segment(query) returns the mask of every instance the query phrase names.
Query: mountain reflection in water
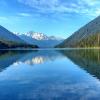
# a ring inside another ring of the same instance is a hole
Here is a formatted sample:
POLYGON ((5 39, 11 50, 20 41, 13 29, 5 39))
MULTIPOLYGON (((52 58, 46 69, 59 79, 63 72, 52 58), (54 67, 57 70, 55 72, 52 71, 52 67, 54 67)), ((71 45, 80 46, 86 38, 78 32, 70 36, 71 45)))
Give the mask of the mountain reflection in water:
POLYGON ((98 49, 67 49, 63 50, 44 50, 18 51, 17 50, 11 51, 0 51, 0 100, 99 100, 100 98, 100 70, 100 50, 98 49))
POLYGON ((48 52, 48 50, 42 50, 36 51, 38 50, 29 51, 25 50, 27 51, 21 50, 12 50, 14 51, 6 50, 7 51, 1 50, 0 53, 0 71, 1 71, 7 67, 9 67, 9 66, 14 64, 15 65, 19 65, 17 64, 23 63, 31 65, 37 64, 41 64, 47 61, 53 61, 57 58, 60 58, 61 56, 61 54, 57 52, 52 50, 53 51, 48 52))

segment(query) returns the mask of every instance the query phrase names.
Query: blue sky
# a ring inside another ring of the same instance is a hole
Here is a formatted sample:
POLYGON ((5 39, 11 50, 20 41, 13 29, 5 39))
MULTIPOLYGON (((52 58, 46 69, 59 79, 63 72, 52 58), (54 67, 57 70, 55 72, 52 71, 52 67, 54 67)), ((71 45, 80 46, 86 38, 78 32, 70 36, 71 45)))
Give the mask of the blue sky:
POLYGON ((48 35, 54 35, 62 37, 66 37, 65 38, 69 36, 74 32, 91 20, 100 15, 100 0, 0 0, 0 24, 8 29, 13 32, 19 32, 24 33, 29 31, 42 32, 48 35))

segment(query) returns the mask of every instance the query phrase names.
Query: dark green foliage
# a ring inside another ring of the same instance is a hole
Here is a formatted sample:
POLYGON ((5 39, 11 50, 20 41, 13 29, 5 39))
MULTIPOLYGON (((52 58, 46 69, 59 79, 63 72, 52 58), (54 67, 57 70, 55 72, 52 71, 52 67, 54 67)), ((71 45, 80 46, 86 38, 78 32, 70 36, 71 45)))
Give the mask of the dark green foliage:
POLYGON ((27 44, 23 43, 18 43, 11 41, 0 41, 0 49, 4 49, 15 48, 38 48, 38 46, 34 45, 27 44))
POLYGON ((69 43, 71 44, 64 42, 66 43, 63 43, 55 47, 60 47, 61 48, 66 47, 79 48, 83 48, 96 47, 100 47, 100 33, 96 33, 98 34, 89 35, 89 36, 82 39, 77 42, 78 41, 74 41, 74 43, 69 43))
POLYGON ((95 34, 91 35, 88 37, 84 39, 83 39, 77 43, 76 42, 75 47, 100 47, 100 34, 95 34))

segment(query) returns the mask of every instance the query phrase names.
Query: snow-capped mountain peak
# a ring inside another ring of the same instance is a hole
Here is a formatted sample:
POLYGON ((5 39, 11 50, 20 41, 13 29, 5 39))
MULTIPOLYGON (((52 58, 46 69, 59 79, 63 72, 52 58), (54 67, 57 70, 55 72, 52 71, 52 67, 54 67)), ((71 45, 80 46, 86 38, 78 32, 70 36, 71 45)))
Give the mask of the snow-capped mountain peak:
POLYGON ((33 32, 31 31, 27 33, 24 34, 26 35, 33 38, 37 40, 48 40, 50 38, 48 36, 42 33, 37 32, 33 32))
POLYGON ((45 48, 53 47, 58 44, 62 42, 64 40, 59 38, 58 38, 54 36, 48 36, 42 33, 30 31, 31 32, 24 33, 26 34, 21 34, 17 33, 16 35, 17 35, 22 39, 28 43, 38 45, 38 47, 45 48), (49 45, 48 46, 48 44, 49 44, 49 45))
POLYGON ((63 40, 63 38, 59 38, 54 36, 47 36, 47 35, 43 33, 30 31, 31 32, 23 33, 23 34, 16 32, 13 33, 17 35, 17 36, 22 35, 27 36, 36 40, 63 40))

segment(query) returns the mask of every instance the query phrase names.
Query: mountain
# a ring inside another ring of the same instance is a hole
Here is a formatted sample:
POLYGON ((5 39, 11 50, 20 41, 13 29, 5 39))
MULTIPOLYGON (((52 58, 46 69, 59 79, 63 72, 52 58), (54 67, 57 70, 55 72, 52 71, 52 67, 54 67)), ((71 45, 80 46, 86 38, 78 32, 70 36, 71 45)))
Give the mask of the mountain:
MULTIPOLYGON (((55 46, 62 42, 64 39, 57 38, 53 36, 48 36, 42 33, 34 32, 30 31, 32 32, 28 32, 24 34, 17 33, 17 37, 18 36, 23 40, 32 45, 33 44, 34 44, 41 48, 50 48, 55 46)), ((16 34, 16 33, 15 32, 15 34, 16 34)))
POLYGON ((60 48, 58 47, 62 48, 71 47, 100 47, 100 38, 99 40, 100 36, 100 16, 98 16, 98 17, 87 24, 81 28, 68 38, 69 39, 63 40, 65 41, 60 44, 56 46, 56 47, 60 48))
POLYGON ((17 36, 2 26, 0 26, 0 49, 2 49, 6 48, 4 49, 9 48, 23 47, 34 47, 32 48, 37 47, 35 45, 31 45, 27 43, 23 40, 21 39, 17 36))

